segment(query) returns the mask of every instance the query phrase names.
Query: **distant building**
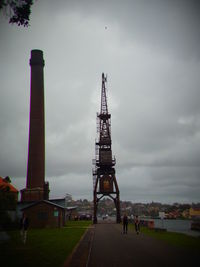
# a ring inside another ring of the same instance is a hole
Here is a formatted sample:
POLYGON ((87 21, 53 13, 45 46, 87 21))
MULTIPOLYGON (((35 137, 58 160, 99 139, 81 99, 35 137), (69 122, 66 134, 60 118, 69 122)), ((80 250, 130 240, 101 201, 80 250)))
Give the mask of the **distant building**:
POLYGON ((191 207, 189 210, 189 214, 191 218, 195 218, 199 217, 200 219, 200 208, 195 208, 191 207))
POLYGON ((189 209, 185 209, 182 213, 182 217, 185 218, 189 218, 190 217, 189 213, 189 209))
POLYGON ((56 198, 49 200, 49 201, 55 204, 59 205, 63 207, 67 207, 66 198, 56 198))
POLYGON ((160 211, 158 216, 160 219, 164 219, 166 216, 165 212, 160 211))

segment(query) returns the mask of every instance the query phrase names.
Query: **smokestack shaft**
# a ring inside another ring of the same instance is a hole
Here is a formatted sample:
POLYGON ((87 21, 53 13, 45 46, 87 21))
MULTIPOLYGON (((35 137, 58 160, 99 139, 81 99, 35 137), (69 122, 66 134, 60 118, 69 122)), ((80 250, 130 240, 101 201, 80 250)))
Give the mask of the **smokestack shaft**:
POLYGON ((27 180, 26 178, 27 183, 26 187, 31 189, 32 188, 39 188, 37 187, 43 188, 45 179, 45 125, 44 102, 44 87, 43 66, 44 68, 43 52, 40 50, 32 50, 31 53, 30 65, 31 67, 31 81, 30 104, 30 113, 29 136, 28 163, 27 170, 27 180))

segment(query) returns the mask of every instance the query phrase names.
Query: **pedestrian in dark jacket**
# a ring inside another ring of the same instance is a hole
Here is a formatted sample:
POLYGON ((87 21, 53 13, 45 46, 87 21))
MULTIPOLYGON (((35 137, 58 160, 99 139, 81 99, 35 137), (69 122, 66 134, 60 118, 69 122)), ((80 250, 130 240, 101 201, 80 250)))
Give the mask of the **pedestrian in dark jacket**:
POLYGON ((140 230, 140 221, 138 217, 138 215, 136 215, 134 220, 135 228, 136 233, 139 234, 140 230))
POLYGON ((26 215, 23 213, 23 215, 21 219, 20 220, 20 232, 22 240, 22 241, 25 245, 27 238, 27 232, 29 225, 29 221, 26 215))
POLYGON ((127 234, 128 228, 128 218, 126 214, 124 214, 123 219, 123 234, 127 234))

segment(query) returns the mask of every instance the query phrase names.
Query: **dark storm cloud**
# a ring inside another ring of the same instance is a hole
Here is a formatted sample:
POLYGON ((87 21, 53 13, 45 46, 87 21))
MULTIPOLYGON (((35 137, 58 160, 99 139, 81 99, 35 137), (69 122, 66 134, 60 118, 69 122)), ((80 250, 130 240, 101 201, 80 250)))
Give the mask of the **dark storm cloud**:
POLYGON ((126 199, 125 192, 129 195, 132 201, 136 201, 147 202, 151 200, 154 201, 160 201, 160 200, 172 203, 176 200, 183 203, 195 201, 199 201, 199 182, 200 168, 176 167, 169 167, 171 168, 166 167, 143 167, 145 168, 136 167, 132 169, 131 168, 128 174, 127 171, 119 171, 119 173, 123 178, 123 182, 120 183, 120 187, 122 191, 122 197, 126 199), (130 177, 132 177, 132 182, 130 181, 130 177), (133 184, 134 182, 134 186, 130 186, 133 184))
MULTIPOLYGON (((148 45, 151 49, 161 51, 161 53, 171 53, 176 57, 195 60, 200 60, 200 52, 198 48, 198 44, 200 40, 200 15, 200 4, 198 0, 189 1, 187 0, 177 0, 173 1, 167 0, 152 0, 148 1, 144 0, 127 0, 122 2, 121 0, 97 1, 85 0, 87 1, 60 1, 60 7, 62 9, 66 12, 72 11, 81 14, 83 18, 92 17, 97 18, 104 21, 109 31, 113 29, 108 26, 116 25, 120 28, 121 42, 137 42, 141 45, 148 45)), ((56 4, 53 9, 49 4, 49 10, 53 11, 56 7, 59 8, 56 4)))

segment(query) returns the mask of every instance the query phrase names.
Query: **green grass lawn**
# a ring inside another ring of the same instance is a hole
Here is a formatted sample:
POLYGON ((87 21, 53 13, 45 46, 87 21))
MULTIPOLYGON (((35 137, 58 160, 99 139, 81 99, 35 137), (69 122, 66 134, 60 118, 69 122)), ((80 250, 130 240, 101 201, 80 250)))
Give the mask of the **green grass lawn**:
POLYGON ((93 223, 90 221, 86 221, 82 220, 84 221, 67 221, 66 226, 67 227, 81 227, 86 228, 93 223))
MULTIPOLYGON (((161 240, 162 240, 165 242, 174 246, 183 247, 190 250, 196 250, 200 251, 200 238, 198 237, 189 236, 185 234, 180 233, 160 231, 156 232, 155 230, 151 230, 146 227, 141 227, 141 233, 143 233, 153 237, 154 238, 161 240)), ((130 224, 130 228, 133 232, 133 225, 130 224)))
POLYGON ((27 238, 27 242, 25 245, 21 242, 20 235, 20 231, 11 231, 7 232, 11 237, 10 241, 6 242, 0 244, 1 257, 0 261, 2 266, 8 267, 16 265, 22 267, 24 266, 29 267, 35 266, 34 267, 44 266, 43 267, 49 266, 56 267, 60 267, 73 250, 76 245, 88 227, 91 223, 91 221, 81 221, 71 222, 73 221, 66 223, 66 227, 58 229, 32 229, 28 230, 27 238))

